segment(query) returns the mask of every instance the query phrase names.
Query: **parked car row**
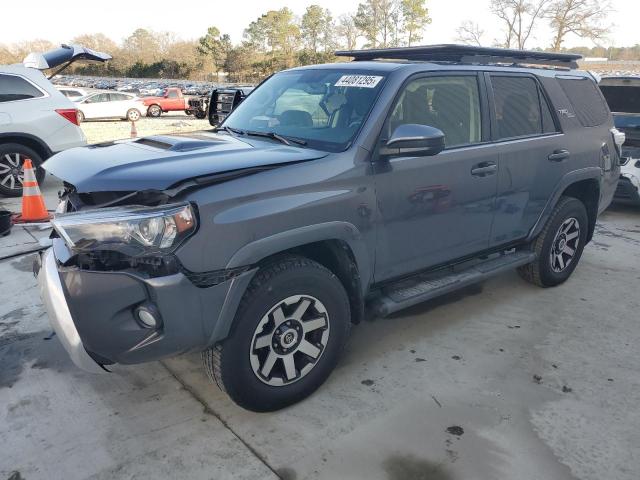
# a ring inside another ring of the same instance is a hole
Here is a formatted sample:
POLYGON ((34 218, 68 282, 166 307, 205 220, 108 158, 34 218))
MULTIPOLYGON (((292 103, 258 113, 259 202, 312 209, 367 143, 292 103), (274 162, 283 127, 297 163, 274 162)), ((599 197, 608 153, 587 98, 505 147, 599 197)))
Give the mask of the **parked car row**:
POLYGON ((51 80, 55 85, 106 90, 113 90, 135 94, 141 96, 156 96, 161 95, 164 90, 168 88, 175 88, 180 90, 183 95, 207 95, 218 85, 210 82, 199 82, 184 80, 129 79, 96 77, 75 75, 57 75, 51 80))

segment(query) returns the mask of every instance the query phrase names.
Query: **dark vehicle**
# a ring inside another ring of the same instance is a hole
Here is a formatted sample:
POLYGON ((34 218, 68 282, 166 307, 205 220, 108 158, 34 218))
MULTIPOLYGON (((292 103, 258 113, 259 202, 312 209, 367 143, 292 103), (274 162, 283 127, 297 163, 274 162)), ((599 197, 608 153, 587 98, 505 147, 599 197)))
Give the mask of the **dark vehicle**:
POLYGON ((616 202, 634 204, 640 206, 640 77, 603 77, 600 82, 600 87, 613 115, 615 127, 626 135, 626 140, 622 148, 621 173, 614 199, 616 202))
POLYGON ((242 86, 240 87, 235 87, 219 88, 212 90, 209 102, 210 108, 208 115, 210 124, 214 126, 220 125, 231 112, 235 108, 245 99, 254 88, 250 86, 242 86))
POLYGON ((188 107, 185 112, 186 114, 195 116, 198 119, 203 119, 207 118, 208 111, 210 100, 210 96, 200 96, 198 97, 190 97, 188 100, 188 107))
POLYGON ((620 173, 612 117, 592 76, 573 69, 579 56, 454 46, 339 52, 357 61, 302 67, 276 73, 254 90, 213 132, 144 138, 74 149, 51 158, 44 167, 66 183, 54 224, 53 247, 45 252, 35 267, 52 325, 75 363, 89 371, 102 371, 114 363, 135 364, 191 351, 202 351, 204 366, 210 377, 242 407, 257 411, 272 411, 304 399, 323 383, 338 362, 352 324, 373 316, 384 316, 515 267, 525 280, 546 288, 560 284, 571 275, 593 233, 597 215, 610 204, 620 173))

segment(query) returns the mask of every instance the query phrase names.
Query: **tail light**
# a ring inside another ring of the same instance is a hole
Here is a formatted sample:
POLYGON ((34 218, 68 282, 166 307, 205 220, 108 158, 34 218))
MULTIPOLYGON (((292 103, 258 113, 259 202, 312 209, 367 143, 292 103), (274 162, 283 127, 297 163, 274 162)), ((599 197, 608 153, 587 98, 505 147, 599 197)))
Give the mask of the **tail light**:
POLYGON ((78 115, 78 110, 76 109, 56 109, 55 111, 60 115, 72 123, 78 126, 79 126, 78 115))

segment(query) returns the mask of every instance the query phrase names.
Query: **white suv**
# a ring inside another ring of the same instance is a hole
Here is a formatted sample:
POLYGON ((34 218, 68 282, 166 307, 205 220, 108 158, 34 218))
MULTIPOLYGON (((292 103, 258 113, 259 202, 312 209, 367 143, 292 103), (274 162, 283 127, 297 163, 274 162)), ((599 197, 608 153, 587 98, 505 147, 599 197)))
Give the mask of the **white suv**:
POLYGON ((43 182, 45 173, 40 165, 53 154, 72 147, 82 146, 86 144, 86 138, 79 127, 77 106, 54 87, 41 70, 56 67, 77 59, 85 59, 101 61, 103 57, 111 57, 75 45, 63 47, 45 54, 32 54, 26 58, 24 64, 0 66, 0 194, 8 196, 20 196, 22 192, 22 164, 27 157, 31 159, 36 168, 36 176, 39 182, 43 182))

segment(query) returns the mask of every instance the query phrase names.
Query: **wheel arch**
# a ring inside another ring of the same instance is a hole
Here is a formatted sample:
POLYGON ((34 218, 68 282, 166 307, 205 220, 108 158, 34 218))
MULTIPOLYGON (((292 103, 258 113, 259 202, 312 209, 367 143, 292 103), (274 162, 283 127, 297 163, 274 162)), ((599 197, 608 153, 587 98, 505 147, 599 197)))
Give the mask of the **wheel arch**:
POLYGON ((575 198, 583 202, 587 210, 589 221, 589 227, 587 241, 592 239, 598 212, 598 207, 600 199, 600 182, 602 171, 599 167, 590 167, 573 171, 566 174, 557 184, 544 209, 533 228, 531 230, 527 240, 532 241, 542 230, 548 219, 561 197, 568 196, 575 198))
POLYGON ((599 182, 595 179, 584 179, 571 184, 562 192, 562 196, 565 196, 575 198, 581 201, 585 206, 589 221, 587 236, 587 243, 592 239, 598 214, 598 206, 600 195, 600 189, 599 182))
POLYGON ((0 144, 15 143, 23 145, 33 150, 40 155, 43 161, 44 161, 54 154, 53 153, 44 141, 33 135, 22 133, 4 133, 0 135, 0 144))
POLYGON ((372 270, 365 243, 358 229, 352 224, 345 222, 330 222, 322 224, 306 226, 283 232, 252 242, 238 250, 226 265, 227 269, 250 265, 255 267, 234 280, 210 339, 210 345, 226 338, 232 326, 239 303, 255 273, 260 268, 276 258, 286 255, 300 255, 320 263, 337 276, 348 294, 352 318, 352 322, 357 323, 361 321, 364 315, 364 298, 370 282, 372 270))

